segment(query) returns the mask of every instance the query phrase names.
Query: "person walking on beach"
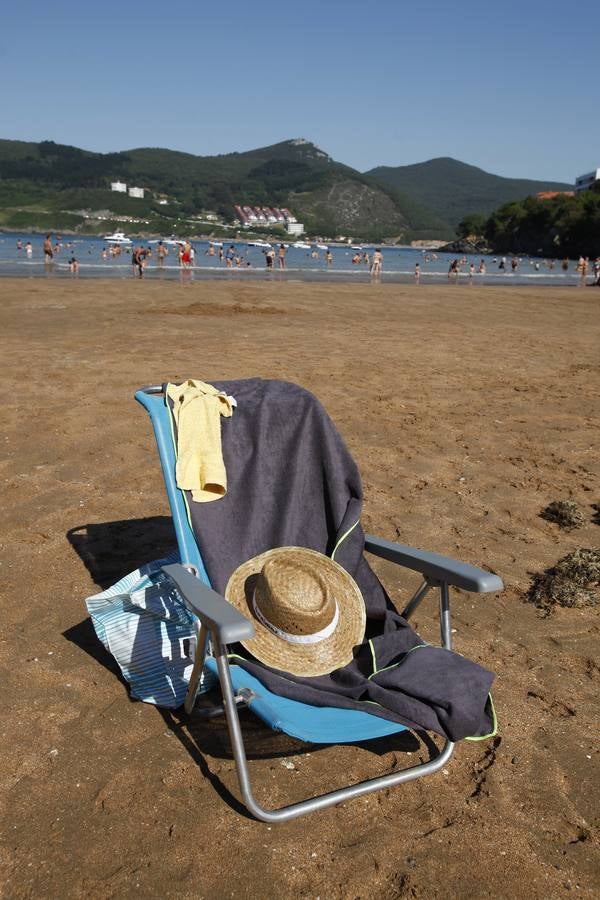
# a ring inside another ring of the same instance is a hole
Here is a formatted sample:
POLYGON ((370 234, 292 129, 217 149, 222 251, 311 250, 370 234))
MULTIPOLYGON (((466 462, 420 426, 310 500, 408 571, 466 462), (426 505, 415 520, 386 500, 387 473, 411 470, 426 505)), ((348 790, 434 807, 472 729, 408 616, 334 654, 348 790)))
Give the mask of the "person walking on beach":
POLYGON ((373 254, 370 272, 373 277, 379 277, 381 273, 383 261, 382 253, 380 248, 376 248, 373 254))
POLYGON ((282 271, 286 266, 285 256, 286 258, 286 247, 282 242, 279 247, 278 253, 278 257, 279 267, 282 271))
POLYGON ((414 274, 415 282, 418 283, 420 282, 421 269, 420 264, 418 261, 415 265, 415 269, 414 274))
POLYGON ((45 239, 43 243, 44 261, 46 265, 52 263, 53 257, 53 251, 51 238, 51 234, 47 234, 45 239))

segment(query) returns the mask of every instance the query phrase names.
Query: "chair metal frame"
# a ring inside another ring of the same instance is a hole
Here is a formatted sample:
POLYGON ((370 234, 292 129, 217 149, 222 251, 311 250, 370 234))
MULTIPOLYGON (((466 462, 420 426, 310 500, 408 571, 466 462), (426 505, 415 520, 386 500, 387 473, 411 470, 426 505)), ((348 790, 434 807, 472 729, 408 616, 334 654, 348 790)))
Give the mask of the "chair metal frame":
MULTIPOLYGON (((254 636, 254 625, 210 587, 210 582, 187 518, 183 496, 175 482, 173 437, 158 419, 156 403, 164 392, 164 385, 145 386, 136 392, 135 397, 150 415, 158 447, 182 563, 165 566, 164 571, 176 586, 187 607, 197 618, 199 624, 194 664, 185 703, 186 712, 192 713, 199 693, 206 688, 203 683, 207 660, 209 641, 221 688, 223 703, 207 709, 206 716, 225 713, 242 797, 249 812, 258 819, 268 823, 283 822, 370 793, 435 773, 447 763, 454 751, 454 743, 447 739, 435 759, 389 774, 377 777, 274 810, 267 809, 258 803, 253 793, 238 711, 239 706, 252 707, 255 694, 245 687, 234 691, 226 646, 254 636)), ((432 588, 439 590, 440 644, 449 651, 453 648, 450 612, 450 586, 481 594, 503 590, 503 582, 497 575, 449 558, 366 535, 364 551, 422 574, 423 580, 401 614, 408 620, 432 588)), ((349 711, 359 722, 362 716, 383 723, 387 734, 407 729, 371 714, 349 711)), ((366 739, 358 732, 356 742, 366 739)))

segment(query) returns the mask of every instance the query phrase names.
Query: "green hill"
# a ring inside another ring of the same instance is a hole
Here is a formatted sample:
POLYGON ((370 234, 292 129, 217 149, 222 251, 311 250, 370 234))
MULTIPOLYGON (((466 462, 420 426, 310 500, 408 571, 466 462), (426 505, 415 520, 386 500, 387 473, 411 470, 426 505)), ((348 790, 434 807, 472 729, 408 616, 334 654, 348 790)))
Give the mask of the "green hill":
MULTIPOLYGON (((0 140, 0 223, 7 227, 23 227, 41 220, 47 228, 52 216, 65 216, 98 209, 122 215, 143 217, 142 230, 182 231, 193 226, 183 221, 208 209, 232 220, 234 204, 288 206, 306 224, 310 233, 332 236, 342 233, 374 241, 389 236, 405 241, 415 237, 428 236, 451 237, 451 229, 434 214, 392 186, 382 184, 334 160, 310 142, 298 138, 251 151, 213 156, 201 156, 158 148, 138 148, 116 153, 98 154, 44 140, 40 144, 0 140), (146 188, 151 197, 142 201, 108 191, 110 180, 119 180, 146 188), (168 208, 157 204, 157 195, 167 195, 171 201, 168 208)), ((54 227, 70 227, 68 223, 54 227)))
POLYGON ((390 185, 400 190, 408 197, 427 208, 454 229, 467 214, 477 213, 487 215, 505 203, 521 199, 541 191, 563 191, 572 189, 572 185, 554 182, 506 178, 488 173, 478 168, 447 157, 443 157, 412 165, 395 167, 379 166, 365 173, 369 177, 382 184, 390 185))

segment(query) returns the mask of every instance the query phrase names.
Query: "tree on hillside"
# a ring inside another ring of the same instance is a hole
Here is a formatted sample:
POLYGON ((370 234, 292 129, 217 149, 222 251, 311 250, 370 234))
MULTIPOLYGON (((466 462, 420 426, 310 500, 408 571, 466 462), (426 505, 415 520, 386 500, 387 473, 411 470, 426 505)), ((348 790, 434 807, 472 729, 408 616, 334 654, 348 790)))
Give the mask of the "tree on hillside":
POLYGON ((470 237, 481 238, 485 235, 487 219, 484 215, 474 213, 468 215, 463 218, 457 227, 457 232, 459 237, 465 239, 470 237))

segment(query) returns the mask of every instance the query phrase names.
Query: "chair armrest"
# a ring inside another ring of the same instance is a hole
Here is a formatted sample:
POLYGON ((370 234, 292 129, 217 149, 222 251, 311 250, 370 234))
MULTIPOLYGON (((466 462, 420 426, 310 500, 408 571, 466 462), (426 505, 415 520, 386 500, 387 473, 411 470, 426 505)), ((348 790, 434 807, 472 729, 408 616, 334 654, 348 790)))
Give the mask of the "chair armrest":
POLYGON ((502 580, 497 575, 456 560, 431 552, 420 550, 366 534, 365 539, 365 550, 377 556, 421 573, 426 578, 444 582, 467 591, 482 593, 501 591, 504 586, 502 580))
POLYGON ((187 608, 200 619, 201 623, 211 632, 216 640, 223 644, 229 644, 254 637, 255 632, 253 623, 245 617, 222 596, 204 584, 180 564, 172 564, 163 567, 162 571, 172 580, 182 597, 187 608))

